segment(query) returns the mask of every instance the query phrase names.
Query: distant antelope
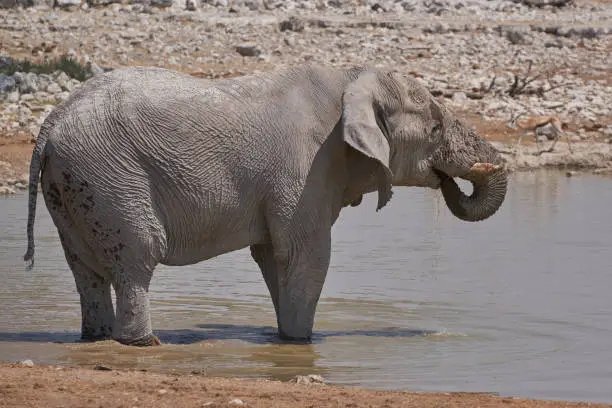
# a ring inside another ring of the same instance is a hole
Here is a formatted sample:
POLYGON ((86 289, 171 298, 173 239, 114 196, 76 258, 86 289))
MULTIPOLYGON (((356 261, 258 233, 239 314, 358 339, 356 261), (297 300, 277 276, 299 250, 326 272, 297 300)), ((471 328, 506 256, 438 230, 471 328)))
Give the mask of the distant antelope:
POLYGON ((571 141, 566 133, 562 129, 562 125, 560 119, 556 116, 552 115, 536 116, 532 116, 520 121, 518 119, 522 116, 527 116, 526 112, 515 115, 511 112, 511 117, 507 126, 513 129, 517 128, 522 131, 519 137, 514 150, 515 154, 516 154, 523 137, 529 132, 533 132, 538 150, 537 154, 541 154, 545 152, 552 152, 561 135, 565 135, 570 153, 572 153, 571 141), (552 144, 548 150, 540 150, 537 134, 537 129, 538 129, 550 124, 552 126, 555 136, 552 144))

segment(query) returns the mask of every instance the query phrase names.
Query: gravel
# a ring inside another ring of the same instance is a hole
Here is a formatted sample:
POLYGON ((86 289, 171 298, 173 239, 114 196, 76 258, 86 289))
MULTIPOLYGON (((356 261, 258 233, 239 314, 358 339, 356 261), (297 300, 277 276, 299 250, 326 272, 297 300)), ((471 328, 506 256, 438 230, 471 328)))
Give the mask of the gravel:
MULTIPOLYGON (((612 81, 610 55, 612 48, 612 7, 596 0, 563 1, 559 0, 433 0, 425 2, 413 0, 243 0, 151 0, 120 4, 110 0, 17 0, 18 8, 0 9, 1 69, 14 60, 25 58, 40 60, 68 54, 87 64, 92 72, 132 65, 151 65, 184 71, 203 78, 235 76, 285 66, 312 63, 338 67, 361 65, 389 68, 417 78, 454 110, 474 116, 481 120, 506 123, 512 112, 524 112, 528 115, 557 115, 568 125, 571 138, 586 135, 599 141, 608 141, 612 118, 612 81), (510 97, 510 89, 517 83, 529 82, 522 91, 510 97)), ((11 75, 0 74, 0 130, 6 135, 26 131, 35 137, 42 122, 53 107, 65 100, 81 83, 61 72, 46 75, 18 72, 11 75)))

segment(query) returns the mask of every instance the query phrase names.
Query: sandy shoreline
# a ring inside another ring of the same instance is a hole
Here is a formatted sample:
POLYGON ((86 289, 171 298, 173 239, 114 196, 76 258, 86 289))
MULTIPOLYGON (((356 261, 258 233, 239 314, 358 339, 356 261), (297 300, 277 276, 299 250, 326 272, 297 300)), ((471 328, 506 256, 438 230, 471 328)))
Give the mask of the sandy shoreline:
POLYGON ((419 393, 395 391, 384 391, 319 384, 300 384, 276 381, 208 377, 200 375, 181 375, 136 371, 114 370, 105 371, 61 366, 28 366, 18 363, 0 363, 0 407, 63 407, 102 406, 106 408, 151 406, 160 407, 211 407, 240 406, 273 408, 278 407, 483 407, 611 407, 609 404, 552 401, 493 396, 481 393, 419 393))

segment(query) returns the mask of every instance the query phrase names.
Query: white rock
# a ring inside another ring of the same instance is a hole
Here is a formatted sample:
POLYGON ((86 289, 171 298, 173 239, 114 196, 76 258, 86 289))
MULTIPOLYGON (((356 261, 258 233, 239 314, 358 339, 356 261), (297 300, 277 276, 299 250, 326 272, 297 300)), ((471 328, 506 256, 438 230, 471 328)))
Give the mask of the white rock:
POLYGON ((60 85, 59 86, 56 82, 52 82, 47 86, 46 91, 51 94, 57 94, 63 91, 62 90, 62 89, 60 85))
MULTIPOLYGON (((11 195, 16 193, 16 191, 13 187, 7 186, 0 186, 0 195, 11 195)), ((33 362, 30 360, 26 360, 24 361, 29 361, 33 366, 33 362)), ((23 361, 22 364, 27 365, 23 361)))
POLYGON ((62 71, 59 71, 54 74, 54 79, 57 84, 64 90, 68 90, 67 87, 69 85, 67 85, 70 80, 70 78, 66 73, 62 71))
POLYGON ((20 95, 19 91, 15 90, 16 91, 9 92, 6 97, 6 101, 10 103, 15 103, 19 101, 20 99, 20 95))
POLYGON ((62 102, 68 99, 70 95, 70 93, 66 91, 65 91, 55 95, 56 101, 58 102, 62 102))
POLYGON ((455 92, 454 94, 453 92, 452 100, 455 102, 464 102, 468 99, 466 94, 463 92, 455 92))
POLYGON ((240 399, 236 399, 238 398, 230 400, 228 404, 231 406, 241 406, 246 405, 246 403, 240 399))
POLYGON ((293 378, 292 382, 296 382, 298 384, 324 384, 325 382, 324 378, 322 376, 314 374, 310 374, 305 376, 299 375, 293 378))

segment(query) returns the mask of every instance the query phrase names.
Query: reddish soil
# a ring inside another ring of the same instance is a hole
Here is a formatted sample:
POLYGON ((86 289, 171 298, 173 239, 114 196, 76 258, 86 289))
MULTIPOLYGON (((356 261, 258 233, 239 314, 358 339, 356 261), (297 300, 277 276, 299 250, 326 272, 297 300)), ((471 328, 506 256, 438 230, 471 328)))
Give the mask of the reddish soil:
POLYGON ((135 371, 95 371, 90 369, 46 366, 27 367, 20 364, 0 363, 0 407, 101 407, 105 408, 124 407, 213 407, 241 406, 234 399, 242 400, 243 406, 272 408, 283 407, 415 407, 423 408, 446 407, 484 408, 489 407, 529 408, 550 407, 560 408, 575 407, 610 407, 611 405, 534 400, 500 397, 476 393, 418 393, 370 390, 317 384, 306 385, 274 381, 213 378, 197 375, 172 375, 135 371))

